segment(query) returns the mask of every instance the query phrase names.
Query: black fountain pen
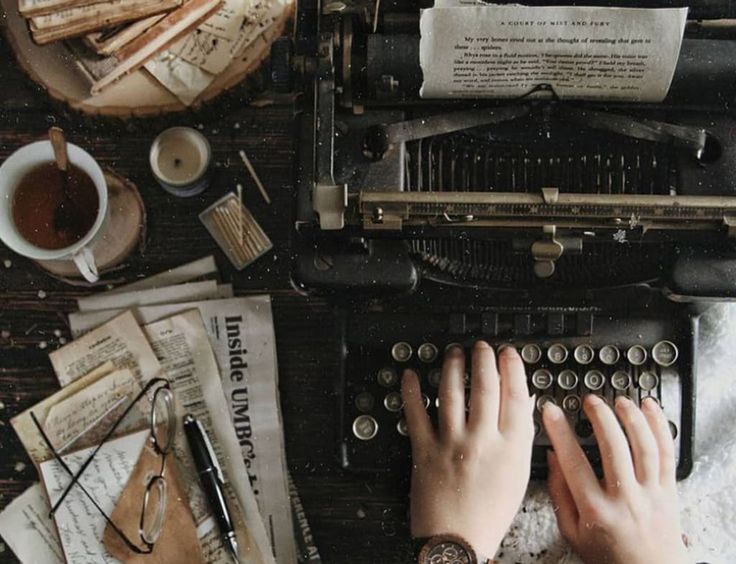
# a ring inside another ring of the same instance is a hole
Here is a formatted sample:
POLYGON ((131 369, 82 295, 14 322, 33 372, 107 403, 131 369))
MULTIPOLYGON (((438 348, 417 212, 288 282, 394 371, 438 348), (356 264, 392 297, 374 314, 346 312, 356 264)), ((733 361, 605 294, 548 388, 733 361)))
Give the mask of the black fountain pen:
POLYGON ((224 544, 231 552, 236 563, 240 562, 238 548, 232 520, 226 502, 224 488, 224 479, 213 449, 208 436, 200 421, 195 418, 190 414, 186 414, 183 419, 184 431, 191 451, 201 484, 220 531, 224 544))

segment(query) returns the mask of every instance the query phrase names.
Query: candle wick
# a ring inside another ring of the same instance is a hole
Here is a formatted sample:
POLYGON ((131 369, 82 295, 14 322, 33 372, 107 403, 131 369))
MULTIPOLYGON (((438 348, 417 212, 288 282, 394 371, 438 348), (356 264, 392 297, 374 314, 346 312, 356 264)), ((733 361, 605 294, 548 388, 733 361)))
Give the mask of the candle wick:
POLYGON ((174 165, 176 168, 180 167, 182 162, 181 159, 177 158, 175 158, 174 161, 174 165))

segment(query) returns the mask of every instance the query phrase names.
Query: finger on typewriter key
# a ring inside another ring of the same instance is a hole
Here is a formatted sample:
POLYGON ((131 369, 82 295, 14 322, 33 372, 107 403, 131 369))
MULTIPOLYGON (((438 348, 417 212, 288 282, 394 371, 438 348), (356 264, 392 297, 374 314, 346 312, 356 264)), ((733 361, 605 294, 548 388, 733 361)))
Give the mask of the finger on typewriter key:
POLYGON ((571 390, 575 388, 578 384, 578 375, 574 371, 569 369, 565 369, 560 372, 557 379, 558 386, 564 390, 571 390))
POLYGON ((438 349, 434 344, 430 343, 424 343, 419 346, 417 352, 417 356, 421 362, 430 363, 434 361, 437 357, 438 353, 438 349))
POLYGON ((623 426, 630 445, 636 479, 641 483, 659 481, 659 465, 656 441, 644 415, 638 407, 628 398, 620 395, 616 400, 615 409, 617 415, 623 426))
POLYGON ((574 394, 569 395, 565 396, 562 402, 562 407, 566 412, 571 413, 576 413, 580 410, 581 406, 581 402, 580 397, 574 394))
POLYGON ((620 352, 618 348, 612 345, 604 345, 599 351, 599 358, 602 363, 609 366, 616 364, 620 358, 620 352))
POLYGON ((649 424, 655 439, 659 455, 659 476, 661 483, 674 488, 676 483, 675 472, 676 467, 675 463, 674 448, 674 443, 667 419, 658 403, 651 398, 645 398, 642 403, 642 411, 649 424))
POLYGON ((464 393, 465 357, 463 349, 456 345, 446 352, 442 370, 442 374, 438 394, 440 401, 438 413, 440 435, 444 437, 458 436, 464 431, 466 423, 464 404, 464 393))
POLYGON ((595 354, 593 348, 588 345, 578 345, 574 350, 573 356, 577 363, 582 365, 586 365, 591 363, 595 359, 595 354))
POLYGON ((507 436, 512 436, 524 441, 528 437, 530 441, 533 436, 533 420, 532 415, 535 405, 534 397, 530 398, 526 375, 522 359, 514 348, 509 347, 504 349, 499 355, 500 388, 501 394, 500 412, 498 420, 501 433, 507 436))
POLYGON ((384 407, 389 411, 395 413, 399 412, 403 407, 403 403, 401 395, 399 392, 389 392, 384 399, 384 407))
POLYGON ((640 388, 644 391, 650 391, 656 388, 659 383, 659 379, 655 373, 651 371, 643 371, 639 376, 638 383, 640 388))
POLYGON ((355 405, 358 410, 365 413, 372 411, 375 402, 374 397, 370 392, 361 392, 356 396, 355 401, 355 405))
POLYGON ((552 386, 553 380, 552 374, 549 370, 545 369, 537 369, 532 375, 532 383, 534 387, 540 390, 544 390, 552 386))
POLYGON ((629 363, 635 366, 639 366, 643 365, 646 361, 648 357, 647 350, 643 346, 639 345, 632 345, 628 350, 626 355, 629 363))
POLYGON ((483 341, 477 341, 473 347, 471 365, 471 375, 472 381, 470 392, 469 426, 473 429, 489 429, 496 430, 498 426, 498 419, 500 395, 500 386, 495 353, 489 344, 483 341))
POLYGON ((392 357, 395 361, 403 363, 409 361, 413 353, 413 350, 410 344, 405 342, 397 342, 392 346, 391 353, 392 357))
POLYGON ((393 387, 398 384, 399 380, 398 372, 394 368, 390 367, 382 367, 377 374, 377 380, 378 384, 384 387, 388 388, 393 387))
POLYGON ((372 416, 363 414, 357 417, 354 421, 352 427, 354 435, 361 440, 367 441, 373 439, 378 432, 378 423, 372 416))
POLYGON ((611 377, 611 385, 615 390, 620 391, 625 391, 631 386, 632 382, 631 376, 625 371, 620 370, 614 372, 611 377))
POLYGON ((524 345, 521 350, 521 357, 523 361, 527 364, 535 364, 540 361, 542 355, 542 351, 538 345, 532 343, 524 345))
POLYGON ((677 360, 679 352, 675 344, 667 340, 656 343, 652 348, 652 359, 660 366, 665 367, 669 367, 677 360))
POLYGON ((592 391, 600 390, 603 386, 605 382, 605 377, 601 371, 595 370, 591 370, 585 373, 584 380, 583 380, 585 387, 592 391))
POLYGON ((604 481, 608 490, 612 492, 620 488, 629 490, 634 484, 634 476, 632 460, 628 443, 619 423, 613 411, 601 398, 593 394, 589 394, 584 398, 583 409, 591 423, 596 437, 601 457, 601 462, 603 469, 604 481))
POLYGON ((428 373, 427 377, 429 385, 434 388, 438 388, 440 383, 441 377, 441 368, 434 368, 428 373))
POLYGON ((547 351, 547 356, 550 361, 554 364, 560 364, 564 363, 567 359, 568 355, 568 349, 564 345, 557 343, 550 345, 547 351))
POLYGON ((536 402, 536 406, 539 411, 542 411, 547 403, 552 403, 556 404, 556 401, 553 396, 545 394, 539 397, 536 402))
POLYGON ((425 451, 421 450, 432 445, 434 441, 434 433, 429 416, 422 403, 421 395, 421 391, 417 374, 411 370, 405 370, 403 374, 401 391, 404 404, 404 415, 406 420, 408 433, 411 440, 412 451, 415 456, 425 451))

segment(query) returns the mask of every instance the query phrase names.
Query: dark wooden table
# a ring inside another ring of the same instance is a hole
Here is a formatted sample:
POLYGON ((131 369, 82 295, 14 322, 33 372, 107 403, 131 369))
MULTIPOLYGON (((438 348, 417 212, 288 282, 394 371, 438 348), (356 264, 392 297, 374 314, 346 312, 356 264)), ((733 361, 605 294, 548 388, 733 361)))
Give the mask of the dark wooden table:
MULTIPOLYGON (((53 101, 17 68, 6 41, 0 37, 0 162, 22 145, 42 137, 51 124, 63 126, 72 141, 84 147, 102 163, 137 183, 148 211, 148 235, 145 253, 132 255, 119 275, 129 281, 213 253, 226 282, 233 282, 238 295, 267 292, 273 296, 281 395, 288 465, 298 487, 317 544, 325 563, 379 563, 410 562, 404 488, 395 477, 359 477, 342 472, 336 458, 336 402, 332 391, 337 359, 334 355, 334 324, 329 303, 297 295, 289 283, 295 143, 293 109, 287 105, 252 108, 244 102, 253 85, 245 84, 201 111, 151 119, 120 120, 82 116, 53 101), (156 186, 147 163, 149 145, 158 132, 171 125, 199 126, 212 143, 217 168, 213 184, 202 196, 177 200, 156 186), (274 243, 274 252, 238 274, 198 221, 197 213, 234 186, 237 179, 247 184, 247 203, 274 243), (264 205, 236 156, 239 149, 245 149, 273 198, 273 206, 264 205)), ((58 388, 47 354, 60 345, 57 333, 70 340, 66 315, 76 309, 75 298, 93 292, 55 281, 32 263, 0 245, 0 437, 0 510, 38 478, 8 420, 58 388)), ((0 555, 0 562, 18 562, 7 547, 0 555)))

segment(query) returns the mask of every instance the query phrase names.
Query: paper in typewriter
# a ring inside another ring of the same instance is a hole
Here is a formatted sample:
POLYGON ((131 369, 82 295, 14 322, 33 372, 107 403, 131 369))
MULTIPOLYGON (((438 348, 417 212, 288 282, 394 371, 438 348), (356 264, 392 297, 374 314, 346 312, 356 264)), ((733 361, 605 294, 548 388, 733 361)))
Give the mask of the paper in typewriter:
POLYGON ((667 95, 678 59, 688 8, 661 9, 574 7, 478 6, 455 0, 443 0, 421 14, 420 64, 425 78, 419 95, 425 98, 472 97, 514 98, 526 95, 541 84, 550 85, 560 98, 624 100, 643 102, 659 102, 667 95))

